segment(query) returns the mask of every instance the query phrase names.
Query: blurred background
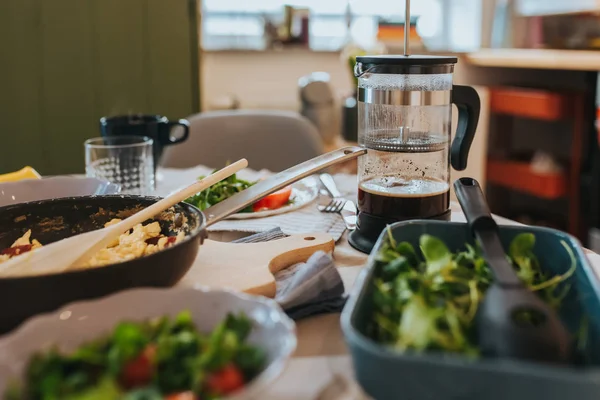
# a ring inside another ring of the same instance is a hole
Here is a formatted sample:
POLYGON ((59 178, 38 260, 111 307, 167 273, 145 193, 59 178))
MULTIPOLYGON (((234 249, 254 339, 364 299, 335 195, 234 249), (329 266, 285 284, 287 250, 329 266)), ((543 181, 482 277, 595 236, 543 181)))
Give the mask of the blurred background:
MULTIPOLYGON (((256 109, 294 111, 309 119, 317 128, 327 149, 356 141, 355 81, 352 72, 354 56, 369 53, 401 53, 404 31, 404 1, 375 0, 1 0, 0 5, 0 173, 15 171, 29 164, 45 175, 83 172, 83 140, 98 135, 99 117, 124 114, 159 114, 174 119, 221 110, 256 109)), ((411 52, 458 55, 454 83, 474 85, 482 99, 482 112, 467 171, 452 176, 471 175, 484 184, 494 212, 525 222, 562 228, 593 244, 600 221, 600 165, 598 151, 598 72, 600 68, 600 0, 412 0, 411 52)))
MULTIPOLYGON (((298 97, 295 93, 296 78, 315 70, 327 72, 334 92, 339 96, 351 92, 354 84, 350 70, 345 62, 340 62, 340 53, 352 46, 370 52, 402 52, 404 8, 404 1, 367 0, 304 0, 288 1, 272 0, 248 2, 241 0, 204 0, 202 10, 201 45, 204 51, 202 76, 207 78, 201 91, 204 109, 212 109, 236 104, 240 107, 273 107, 298 108, 298 97), (307 33, 302 33, 303 26, 307 26, 307 33)), ((417 52, 430 51, 469 51, 480 47, 482 34, 482 0, 418 0, 411 3, 411 14, 413 22, 412 49, 417 52)))

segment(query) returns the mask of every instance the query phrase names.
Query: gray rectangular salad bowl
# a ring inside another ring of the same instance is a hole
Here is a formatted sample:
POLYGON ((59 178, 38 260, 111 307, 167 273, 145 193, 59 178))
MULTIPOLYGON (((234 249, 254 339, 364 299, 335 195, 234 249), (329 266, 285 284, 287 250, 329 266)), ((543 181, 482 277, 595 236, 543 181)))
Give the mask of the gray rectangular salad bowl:
MULTIPOLYGON (((588 317, 588 339, 582 352, 585 359, 584 365, 572 366, 547 365, 531 362, 483 358, 475 359, 438 352, 419 353, 403 353, 377 343, 367 335, 367 326, 372 309, 373 278, 380 263, 376 263, 375 257, 383 245, 387 231, 383 232, 369 258, 367 266, 360 276, 342 313, 341 322, 343 333, 352 357, 356 378, 367 394, 378 400, 392 399, 413 400, 567 400, 600 400, 600 287, 598 280, 578 241, 566 233, 547 228, 523 226, 500 226, 501 239, 505 248, 516 235, 525 232, 534 233, 536 240, 534 251, 543 269, 554 274, 566 273, 572 260, 560 241, 565 243, 574 253, 577 263, 575 274, 568 280, 571 288, 561 307, 561 318, 572 332, 576 331, 584 314, 588 317)), ((417 221, 399 222, 389 227, 396 242, 408 241, 419 250, 419 237, 426 232, 444 241, 451 251, 463 250, 465 243, 473 243, 467 224, 438 221, 417 221)))

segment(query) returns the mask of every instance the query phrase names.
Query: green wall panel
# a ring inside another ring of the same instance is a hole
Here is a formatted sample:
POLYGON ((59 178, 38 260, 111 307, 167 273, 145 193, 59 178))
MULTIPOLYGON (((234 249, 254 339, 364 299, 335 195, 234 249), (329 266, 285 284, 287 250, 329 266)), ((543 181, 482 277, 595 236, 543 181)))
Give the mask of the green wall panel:
POLYGON ((92 25, 89 23, 91 14, 90 1, 56 0, 41 2, 42 45, 41 58, 42 77, 41 99, 43 106, 41 115, 43 126, 43 143, 45 166, 51 173, 76 172, 84 165, 83 148, 82 141, 95 134, 94 113, 94 95, 93 86, 94 78, 92 25))
POLYGON ((73 173, 84 172, 83 140, 98 135, 98 120, 101 116, 132 113, 159 113, 174 118, 180 118, 199 111, 197 15, 195 0, 0 0, 0 110, 0 116, 4 122, 0 127, 0 173, 16 170, 30 164, 44 174, 73 173))
POLYGON ((190 49, 195 41, 190 33, 193 15, 187 6, 173 8, 171 2, 162 0, 147 0, 148 6, 146 10, 146 30, 148 58, 148 73, 150 108, 152 112, 170 115, 177 115, 178 111, 186 109, 192 112, 193 104, 193 92, 189 89, 193 85, 198 85, 192 80, 172 79, 178 76, 192 76, 193 57, 197 57, 197 53, 193 55, 190 49))
POLYGON ((95 43, 94 62, 94 68, 96 75, 94 89, 96 97, 96 117, 107 115, 136 112, 147 112, 149 101, 145 88, 147 63, 144 31, 146 2, 142 0, 105 0, 93 2, 92 13, 95 43))
POLYGON ((42 76, 40 63, 41 41, 40 0, 0 0, 0 121, 0 173, 18 169, 28 163, 45 165, 43 149, 41 116, 42 104, 41 98, 42 76))

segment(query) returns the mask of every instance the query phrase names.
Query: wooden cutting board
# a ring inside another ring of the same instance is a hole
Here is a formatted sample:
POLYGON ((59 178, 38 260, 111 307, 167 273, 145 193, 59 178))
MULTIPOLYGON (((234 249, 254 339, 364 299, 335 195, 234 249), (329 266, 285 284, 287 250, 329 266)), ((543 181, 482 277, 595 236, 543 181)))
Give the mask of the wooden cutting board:
POLYGON ((207 240, 201 245, 195 261, 192 267, 179 283, 185 285, 202 285, 215 288, 227 288, 248 293, 261 295, 273 298, 276 292, 276 284, 273 274, 294 264, 307 261, 312 254, 319 250, 330 252, 334 250, 334 242, 331 236, 325 233, 313 233, 302 235, 294 235, 289 237, 268 242, 254 243, 230 243, 207 240))

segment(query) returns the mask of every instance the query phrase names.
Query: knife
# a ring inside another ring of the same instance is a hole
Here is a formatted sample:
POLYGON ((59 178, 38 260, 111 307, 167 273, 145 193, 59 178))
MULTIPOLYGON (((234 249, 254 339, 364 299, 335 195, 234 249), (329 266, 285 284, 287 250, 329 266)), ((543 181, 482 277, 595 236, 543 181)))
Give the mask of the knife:
POLYGON ((330 174, 324 173, 319 176, 322 183, 332 198, 337 199, 343 199, 345 200, 344 206, 340 212, 340 216, 341 215, 348 230, 352 230, 356 229, 357 213, 357 208, 354 202, 350 200, 344 199, 338 189, 333 178, 330 174))
POLYGON ((357 212, 358 212, 356 204, 352 200, 347 200, 343 208, 340 213, 343 218, 345 223, 348 230, 352 230, 356 229, 357 221, 357 212))

